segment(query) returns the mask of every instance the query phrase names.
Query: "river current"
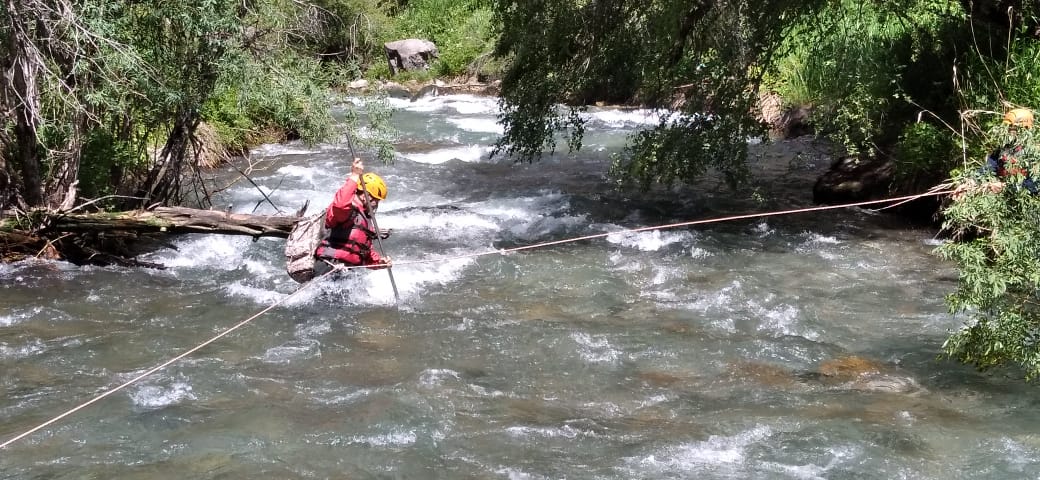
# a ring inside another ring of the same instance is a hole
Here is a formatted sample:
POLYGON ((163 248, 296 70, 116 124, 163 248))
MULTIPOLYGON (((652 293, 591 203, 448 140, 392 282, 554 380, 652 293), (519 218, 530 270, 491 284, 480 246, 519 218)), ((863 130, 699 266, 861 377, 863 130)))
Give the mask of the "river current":
MULTIPOLYGON (((313 282, 303 290, 284 273, 283 240, 211 235, 178 236, 142 259, 166 264, 166 270, 74 266, 61 262, 30 261, 0 266, 0 442, 6 441, 194 347, 274 304, 274 309, 185 358, 0 450, 1 479, 262 479, 668 479, 761 478, 794 479, 1009 479, 1040 478, 1040 394, 1014 370, 983 374, 940 357, 941 343, 966 320, 948 312, 942 298, 956 286, 956 269, 934 257, 935 233, 869 209, 839 209, 635 232, 628 229, 812 206, 811 184, 833 159, 808 137, 771 145, 752 142, 753 183, 735 194, 711 179, 694 186, 644 192, 614 189, 607 181, 610 158, 628 135, 656 122, 654 111, 591 108, 585 149, 527 164, 488 158, 491 146, 501 133, 496 99, 461 95, 393 101, 397 154, 393 165, 366 164, 386 179, 391 193, 378 212, 379 225, 395 232, 381 247, 397 262, 391 273, 365 270, 313 282), (592 235, 604 236, 523 250, 514 248, 592 235)), ((327 205, 349 171, 350 149, 345 143, 270 145, 254 150, 252 178, 283 212, 293 212, 309 200, 311 213, 327 205)), ((219 194, 214 208, 269 214, 276 210, 255 187, 241 180, 219 194)))

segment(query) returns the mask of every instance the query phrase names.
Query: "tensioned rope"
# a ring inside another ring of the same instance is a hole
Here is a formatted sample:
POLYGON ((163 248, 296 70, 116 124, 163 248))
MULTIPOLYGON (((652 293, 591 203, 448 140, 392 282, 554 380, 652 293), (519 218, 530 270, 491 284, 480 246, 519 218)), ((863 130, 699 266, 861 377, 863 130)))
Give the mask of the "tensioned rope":
MULTIPOLYGON (((404 262, 393 262, 397 266, 441 262, 497 254, 502 254, 600 238, 623 233, 632 233, 738 220, 759 218, 873 205, 893 202, 887 208, 921 198, 949 193, 949 189, 934 189, 921 194, 836 205, 832 205, 739 215, 614 231, 499 250, 473 253, 450 257, 404 262)), ((35 427, 0 444, 1 449, 83 409, 169 366, 209 345, 244 326, 304 291, 317 280, 337 271, 368 267, 339 266, 301 286, 297 290, 277 301, 250 317, 230 327, 200 344, 133 378, 94 397, 35 427)))
MULTIPOLYGON (((949 193, 951 189, 933 189, 925 193, 875 200, 835 205, 830 205, 751 214, 738 215, 653 226, 618 230, 614 231, 510 248, 464 254, 455 256, 421 260, 398 262, 393 262, 393 266, 414 265, 449 261, 490 255, 503 254, 557 245, 607 237, 613 235, 666 229, 705 224, 794 214, 856 207, 894 202, 885 208, 889 208, 921 198, 949 193)), ((342 270, 370 268, 366 266, 340 266, 342 270)))

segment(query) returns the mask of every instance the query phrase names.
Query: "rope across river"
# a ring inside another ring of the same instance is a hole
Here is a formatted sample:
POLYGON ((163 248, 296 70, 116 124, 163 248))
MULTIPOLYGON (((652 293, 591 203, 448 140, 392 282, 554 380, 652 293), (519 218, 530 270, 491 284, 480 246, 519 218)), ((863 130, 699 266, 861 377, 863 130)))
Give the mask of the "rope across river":
MULTIPOLYGON (((920 194, 836 205, 831 205, 749 214, 736 215, 614 231, 546 242, 504 249, 422 260, 394 262, 394 266, 438 263, 460 259, 503 254, 607 237, 611 235, 642 232, 733 221, 866 206, 890 203, 887 208, 921 198, 948 194, 950 189, 936 188, 920 194)), ((252 316, 239 322, 200 344, 152 368, 117 386, 107 390, 88 400, 0 444, 0 450, 65 418, 175 363, 243 327, 273 309, 305 291, 318 280, 335 272, 363 267, 338 266, 328 272, 301 286, 295 291, 278 300, 252 316)))

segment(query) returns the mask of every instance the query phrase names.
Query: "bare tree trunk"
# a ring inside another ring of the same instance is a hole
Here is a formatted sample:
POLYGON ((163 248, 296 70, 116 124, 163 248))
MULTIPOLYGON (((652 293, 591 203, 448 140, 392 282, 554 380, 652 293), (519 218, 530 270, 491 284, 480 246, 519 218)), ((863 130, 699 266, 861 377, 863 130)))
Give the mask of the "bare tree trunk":
POLYGON ((6 149, 9 144, 8 136, 0 131, 0 211, 8 209, 14 205, 16 201, 16 192, 9 171, 7 159, 6 149))
POLYGON ((156 203, 165 205, 180 200, 176 197, 181 194, 181 182, 185 172, 185 161, 195 156, 189 156, 189 149, 193 143, 194 134, 199 122, 199 114, 190 108, 178 113, 177 119, 157 160, 149 174, 142 188, 136 196, 141 197, 140 207, 147 207, 156 203))
POLYGON ((64 149, 62 153, 52 152, 50 174, 45 187, 46 197, 45 201, 47 207, 60 210, 66 210, 74 206, 77 196, 78 178, 82 153, 84 132, 86 128, 86 114, 81 112, 64 149))
POLYGON ((41 170, 42 148, 38 141, 38 128, 41 116, 40 93, 38 84, 43 62, 34 40, 34 34, 30 30, 30 22, 35 22, 37 16, 23 0, 5 0, 7 15, 7 36, 4 40, 7 57, 0 70, 0 80, 2 84, 0 103, 13 118, 8 118, 14 125, 11 138, 5 146, 6 154, 13 164, 13 170, 20 173, 20 190, 27 206, 38 206, 44 203, 44 195, 41 170))

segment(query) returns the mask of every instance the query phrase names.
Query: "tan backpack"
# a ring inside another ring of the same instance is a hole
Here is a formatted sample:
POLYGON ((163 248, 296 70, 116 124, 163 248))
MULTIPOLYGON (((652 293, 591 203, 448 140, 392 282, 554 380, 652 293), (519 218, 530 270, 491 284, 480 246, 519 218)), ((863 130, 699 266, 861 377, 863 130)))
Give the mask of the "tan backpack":
POLYGON ((304 283, 315 277, 315 252, 320 243, 326 237, 325 221, 325 209, 321 211, 297 221, 294 225, 287 240, 285 250, 287 272, 291 278, 300 283, 304 283))

